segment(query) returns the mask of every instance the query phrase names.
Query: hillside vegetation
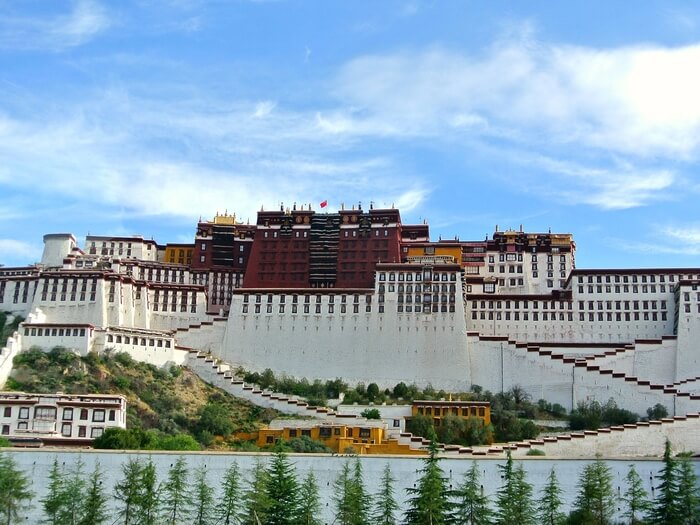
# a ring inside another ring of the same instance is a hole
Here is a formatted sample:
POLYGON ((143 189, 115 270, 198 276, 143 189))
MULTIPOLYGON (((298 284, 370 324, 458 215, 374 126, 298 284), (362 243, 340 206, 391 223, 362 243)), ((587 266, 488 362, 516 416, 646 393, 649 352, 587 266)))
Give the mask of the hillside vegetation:
POLYGON ((63 392, 73 394, 123 394, 127 399, 127 427, 137 434, 141 443, 149 443, 142 448, 195 448, 196 442, 204 446, 222 445, 232 433, 253 431, 276 416, 277 411, 261 408, 234 397, 206 383, 188 369, 174 366, 166 370, 135 361, 126 353, 91 353, 83 357, 58 346, 49 352, 34 348, 15 357, 13 372, 6 385, 5 390, 45 393, 63 392), (179 436, 180 443, 173 443, 171 438, 179 436), (171 443, 162 443, 168 437, 171 443))
POLYGON ((18 316, 13 318, 8 324, 7 320, 10 315, 5 312, 0 311, 0 348, 4 347, 6 343, 8 338, 17 330, 20 323, 24 321, 23 317, 18 316))

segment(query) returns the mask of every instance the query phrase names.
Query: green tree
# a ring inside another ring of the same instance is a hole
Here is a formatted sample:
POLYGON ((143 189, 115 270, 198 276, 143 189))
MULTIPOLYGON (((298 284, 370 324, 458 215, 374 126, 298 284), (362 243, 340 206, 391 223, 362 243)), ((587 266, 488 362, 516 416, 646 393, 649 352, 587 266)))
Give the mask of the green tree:
POLYGON ((683 523, 679 507, 678 492, 678 479, 679 475, 677 462, 672 455, 670 442, 666 439, 663 460, 663 467, 660 474, 660 484, 656 487, 657 495, 652 505, 652 509, 649 515, 651 523, 662 525, 679 525, 683 523))
POLYGON ((364 488, 361 463, 356 459, 352 468, 349 460, 344 464, 340 474, 335 483, 336 522, 339 525, 358 525, 367 523, 371 504, 370 499, 364 488))
POLYGON ((429 436, 434 436, 435 432, 433 424, 433 420, 431 416, 420 414, 418 414, 407 420, 407 430, 415 435, 424 437, 429 439, 429 436))
POLYGON ((185 460, 181 455, 170 468, 167 477, 160 490, 161 512, 161 517, 166 525, 175 525, 186 521, 192 506, 192 500, 188 489, 187 480, 188 474, 185 460))
POLYGON ((207 470, 205 465, 196 470, 194 486, 191 495, 191 499, 193 503, 192 518, 194 525, 209 525, 213 523, 214 490, 207 482, 207 470))
POLYGON ((574 523, 604 525, 610 524, 616 508, 616 502, 613 490, 612 477, 609 467, 599 458, 584 468, 580 477, 578 487, 578 493, 570 521, 574 523))
POLYGON ((266 522, 266 517, 268 509, 270 505, 267 495, 266 489, 267 483, 267 472, 263 463, 258 459, 253 471, 253 478, 244 496, 244 514, 242 522, 245 525, 260 525, 266 522))
POLYGON ((57 457, 55 457, 48 475, 49 481, 46 496, 40 500, 44 514, 44 518, 41 523, 53 525, 60 525, 59 515, 64 505, 64 496, 63 489, 65 481, 63 474, 59 466, 57 457))
POLYGON ((700 497, 698 493, 697 481, 690 458, 686 455, 682 455, 677 462, 678 468, 678 509, 680 514, 683 518, 685 523, 692 524, 696 524, 700 523, 700 497))
POLYGON ((636 470, 634 465, 630 465, 626 478, 627 487, 625 492, 621 498, 625 505, 624 511, 622 515, 627 519, 630 525, 636 525, 644 523, 643 516, 647 514, 651 508, 646 491, 643 486, 643 482, 636 470))
POLYGON ((352 477, 351 473, 350 462, 346 461, 343 465, 340 473, 334 483, 334 495, 333 499, 335 503, 336 511, 334 522, 340 525, 351 525, 353 516, 352 499, 352 477))
POLYGON ((99 462, 96 462, 93 470, 87 482, 87 490, 78 523, 80 525, 100 525, 107 520, 107 508, 106 510, 107 498, 102 484, 103 478, 103 472, 101 471, 99 462))
POLYGON ((83 471, 84 463, 79 457, 76 461, 65 478, 61 493, 62 504, 58 514, 58 521, 63 525, 76 525, 80 519, 83 512, 84 500, 83 500, 86 484, 83 471))
POLYGON ((307 475, 304 479, 300 487, 299 493, 300 499, 299 519, 298 521, 300 525, 321 525, 321 521, 318 517, 320 513, 320 507, 319 490, 316 478, 312 470, 307 475))
POLYGON ((294 468, 284 452, 278 451, 273 456, 267 471, 265 490, 269 504, 266 520, 267 525, 292 525, 297 521, 299 513, 299 489, 294 468))
POLYGON ((237 463, 233 462, 225 474, 223 483, 222 492, 219 502, 215 509, 215 515, 216 523, 223 525, 230 525, 237 524, 242 517, 240 502, 242 496, 240 482, 240 473, 237 463))
POLYGON ((371 383, 367 386, 367 390, 366 393, 367 397, 370 402, 375 400, 379 395, 380 391, 378 385, 375 383, 371 383))
POLYGON ((668 411, 664 405, 658 403, 651 407, 647 408, 647 415, 650 420, 659 420, 668 417, 668 411))
POLYGON ((19 469, 13 458, 5 454, 0 454, 0 494, 2 494, 2 498, 0 498, 0 522, 4 525, 9 525, 14 521, 20 519, 20 512, 26 508, 25 502, 30 502, 33 496, 30 486, 30 481, 26 475, 19 469))
POLYGON ((359 459, 355 459, 352 480, 352 500, 354 508, 352 525, 363 525, 367 523, 371 509, 371 496, 366 492, 364 484, 362 464, 359 459))
POLYGON ((207 431, 214 435, 228 436, 233 432, 234 426, 231 420, 229 408, 220 403, 209 403, 200 411, 200 418, 197 427, 198 432, 207 431))
POLYGON ((377 408, 366 408, 368 409, 363 410, 360 415, 365 418, 368 419, 372 419, 377 420, 381 419, 381 415, 380 412, 377 408))
POLYGON ((449 525, 452 507, 449 497, 447 482, 439 465, 438 449, 434 434, 428 450, 429 453, 420 472, 420 477, 417 482, 417 486, 406 489, 409 497, 407 510, 405 516, 406 525, 449 525))
POLYGON ((542 525, 562 525, 565 521, 565 516, 561 511, 562 502, 561 497, 562 491, 557 478, 556 473, 554 468, 552 468, 548 477, 545 485, 541 493, 537 510, 537 515, 542 525))
POLYGON ((115 484, 114 491, 114 498, 119 502, 118 507, 118 521, 124 525, 134 525, 141 522, 138 513, 141 495, 140 492, 140 485, 143 467, 137 459, 133 458, 129 458, 127 462, 122 465, 122 473, 123 477, 115 484))
POLYGON ((515 467, 510 451, 508 449, 506 464, 498 466, 504 483, 498 491, 496 514, 496 524, 501 525, 535 525, 535 512, 532 500, 532 487, 526 480, 525 472, 522 463, 515 467))
POLYGON ((141 467, 139 475, 138 490, 136 504, 136 513, 138 525, 155 525, 157 522, 158 512, 159 496, 157 484, 157 472, 153 462, 149 457, 149 461, 141 467))
POLYGON ((393 485, 396 480, 392 475, 388 462, 384 467, 379 490, 374 499, 374 513, 372 517, 374 523, 378 525, 394 525, 397 523, 395 515, 399 507, 395 498, 393 485))
POLYGON ((488 499, 483 493, 483 488, 481 483, 479 469, 475 460, 469 470, 465 473, 463 481, 453 493, 453 495, 456 500, 452 523, 455 525, 490 525, 492 522, 492 512, 488 505, 488 499))

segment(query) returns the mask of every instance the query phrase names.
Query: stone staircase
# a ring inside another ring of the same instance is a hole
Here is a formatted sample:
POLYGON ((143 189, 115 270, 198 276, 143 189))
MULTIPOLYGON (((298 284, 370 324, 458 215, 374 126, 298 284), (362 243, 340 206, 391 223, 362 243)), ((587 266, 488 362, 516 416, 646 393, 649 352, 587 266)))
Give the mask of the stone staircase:
POLYGON ((597 429, 541 437, 536 439, 486 446, 463 447, 456 445, 443 445, 444 454, 449 456, 472 457, 504 457, 508 449, 513 456, 527 456, 531 450, 540 450, 546 457, 591 458, 601 455, 608 458, 623 457, 657 457, 662 456, 666 440, 670 441, 675 452, 685 451, 700 455, 700 442, 697 438, 700 428, 700 413, 692 413, 688 415, 597 429))

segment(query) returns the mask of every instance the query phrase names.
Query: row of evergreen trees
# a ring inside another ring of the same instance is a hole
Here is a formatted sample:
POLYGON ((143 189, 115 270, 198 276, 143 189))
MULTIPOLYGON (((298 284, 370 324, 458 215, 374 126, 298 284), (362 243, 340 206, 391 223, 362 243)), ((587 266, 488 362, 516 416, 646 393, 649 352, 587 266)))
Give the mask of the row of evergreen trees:
MULTIPOLYGON (((346 461, 334 484, 333 501, 336 525, 394 524, 423 525, 517 525, 612 524, 619 504, 626 523, 676 525, 700 523, 699 498, 693 467, 688 458, 674 458, 667 443, 655 499, 650 500, 634 467, 629 468, 626 491, 619 498, 614 494, 612 472, 601 459, 588 464, 580 475, 577 498, 569 515, 563 513, 561 490, 553 468, 541 493, 535 498, 532 485, 528 482, 522 463, 516 464, 509 455, 504 465, 499 466, 502 483, 492 502, 484 493, 478 465, 475 461, 455 490, 451 488, 439 464, 438 449, 433 441, 415 486, 407 490, 406 511, 401 517, 394 489, 395 480, 388 465, 384 469, 377 494, 369 494, 365 487, 361 461, 346 461)), ((160 482, 152 459, 129 459, 122 467, 121 476, 110 495, 102 484, 103 472, 98 462, 90 473, 86 473, 81 459, 65 470, 55 458, 49 473, 46 495, 38 502, 43 512, 43 522, 52 525, 96 525, 105 524, 144 525, 192 523, 196 525, 320 525, 321 504, 316 476, 310 471, 301 481, 286 454, 280 449, 266 466, 262 461, 257 462, 247 486, 235 461, 226 472, 218 494, 209 483, 206 465, 190 473, 182 456, 170 466, 165 479, 160 482)), ((0 454, 0 523, 9 525, 23 520, 33 497, 29 480, 18 468, 10 456, 0 454)))

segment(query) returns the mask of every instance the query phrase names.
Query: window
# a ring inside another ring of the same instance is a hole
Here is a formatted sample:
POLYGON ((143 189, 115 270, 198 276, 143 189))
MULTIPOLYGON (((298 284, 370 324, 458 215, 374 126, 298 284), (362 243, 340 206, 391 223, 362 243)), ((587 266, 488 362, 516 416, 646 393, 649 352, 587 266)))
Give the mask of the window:
POLYGON ((10 429, 10 425, 3 425, 1 434, 4 435, 9 435, 10 429))
POLYGON ((80 420, 88 420, 88 409, 81 409, 80 414, 80 420))
POLYGON ((100 427, 95 427, 91 429, 91 432, 90 437, 94 439, 99 437, 102 436, 104 429, 100 427))
POLYGON ((72 430, 72 426, 71 423, 63 423, 61 429, 61 435, 64 437, 71 437, 72 430))
POLYGON ((19 411, 19 415, 18 418, 21 419, 29 419, 29 408, 27 407, 20 407, 19 411))
POLYGON ((11 407, 4 407, 3 416, 8 418, 11 417, 11 411, 12 411, 11 407))
POLYGON ((72 421, 73 417, 73 408, 64 408, 63 411, 62 419, 66 421, 72 421))

